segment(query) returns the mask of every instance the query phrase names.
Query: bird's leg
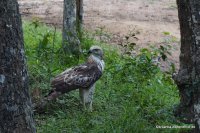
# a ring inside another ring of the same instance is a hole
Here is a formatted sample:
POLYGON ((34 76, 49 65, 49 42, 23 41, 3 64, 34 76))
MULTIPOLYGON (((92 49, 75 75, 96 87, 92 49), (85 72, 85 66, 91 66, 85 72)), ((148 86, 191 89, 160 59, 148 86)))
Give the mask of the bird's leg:
POLYGON ((86 110, 87 110, 85 101, 83 101, 83 109, 86 110))
POLYGON ((92 104, 93 96, 95 88, 95 84, 90 87, 91 88, 85 89, 79 89, 80 98, 83 105, 84 110, 88 110, 87 109, 91 112, 92 112, 92 104))
POLYGON ((79 89, 79 94, 81 101, 82 106, 83 104, 83 109, 86 110, 86 106, 85 95, 85 90, 83 89, 79 89))
POLYGON ((88 101, 89 99, 88 103, 89 101, 89 111, 92 112, 92 109, 93 97, 95 90, 95 84, 93 84, 91 88, 89 90, 88 101))
POLYGON ((92 100, 89 105, 89 111, 92 112, 92 100))

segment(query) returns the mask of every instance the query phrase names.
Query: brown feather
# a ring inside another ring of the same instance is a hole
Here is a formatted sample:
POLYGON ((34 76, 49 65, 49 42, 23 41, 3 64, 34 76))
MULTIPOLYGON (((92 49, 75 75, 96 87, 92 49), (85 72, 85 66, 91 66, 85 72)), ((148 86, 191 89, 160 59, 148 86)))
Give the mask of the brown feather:
POLYGON ((75 89, 82 88, 88 88, 92 85, 101 77, 102 73, 98 68, 97 64, 95 63, 87 63, 80 65, 76 67, 69 69, 60 74, 53 79, 51 83, 51 87, 53 88, 53 91, 62 92, 60 93, 65 93, 75 89))

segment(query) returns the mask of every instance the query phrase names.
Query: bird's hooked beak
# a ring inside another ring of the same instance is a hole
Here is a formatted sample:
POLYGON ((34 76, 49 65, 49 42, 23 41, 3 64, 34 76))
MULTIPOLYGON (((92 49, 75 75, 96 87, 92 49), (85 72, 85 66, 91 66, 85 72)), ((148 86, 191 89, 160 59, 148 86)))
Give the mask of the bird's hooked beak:
POLYGON ((91 54, 93 52, 90 50, 89 49, 88 54, 91 54))

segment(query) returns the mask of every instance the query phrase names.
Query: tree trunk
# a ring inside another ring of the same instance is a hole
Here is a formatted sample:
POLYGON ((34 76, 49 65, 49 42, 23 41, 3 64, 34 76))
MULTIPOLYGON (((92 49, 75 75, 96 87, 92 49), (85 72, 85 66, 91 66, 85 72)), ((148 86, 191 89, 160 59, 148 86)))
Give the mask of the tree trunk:
POLYGON ((198 0, 177 0, 179 19, 180 24, 181 40, 181 45, 180 64, 180 68, 178 73, 174 78, 176 82, 179 89, 181 100, 180 98, 180 103, 176 113, 185 123, 195 123, 196 127, 196 132, 200 132, 199 130, 200 124, 200 1, 198 0))
POLYGON ((82 21, 83 15, 82 17, 83 11, 82 5, 82 0, 64 0, 64 4, 63 27, 63 46, 66 53, 74 55, 79 56, 80 52, 80 45, 81 27, 82 21))
POLYGON ((77 13, 76 14, 77 24, 77 28, 79 36, 80 41, 81 39, 81 35, 83 20, 83 0, 76 0, 76 9, 77 13))
POLYGON ((0 3, 0 133, 31 133, 36 132, 34 123, 33 118, 33 114, 31 106, 31 102, 28 90, 28 79, 25 61, 24 49, 23 36, 21 18, 19 11, 17 0, 1 0, 0 3))

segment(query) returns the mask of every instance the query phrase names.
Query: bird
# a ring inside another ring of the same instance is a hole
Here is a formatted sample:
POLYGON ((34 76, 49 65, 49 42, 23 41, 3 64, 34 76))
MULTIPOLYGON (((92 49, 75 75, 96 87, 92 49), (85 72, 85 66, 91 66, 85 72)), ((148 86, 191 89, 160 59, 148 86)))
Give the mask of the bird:
POLYGON ((103 59, 104 54, 102 48, 98 46, 94 45, 95 46, 91 46, 88 52, 89 55, 85 63, 73 67, 66 70, 55 77, 51 82, 51 90, 46 97, 47 100, 50 101, 55 99, 61 95, 65 93, 67 93, 73 90, 79 89, 79 94, 81 102, 82 103, 85 110, 90 109, 88 110, 92 111, 92 106, 93 96, 95 91, 95 87, 96 81, 98 81, 102 75, 105 67, 105 63, 103 59))

